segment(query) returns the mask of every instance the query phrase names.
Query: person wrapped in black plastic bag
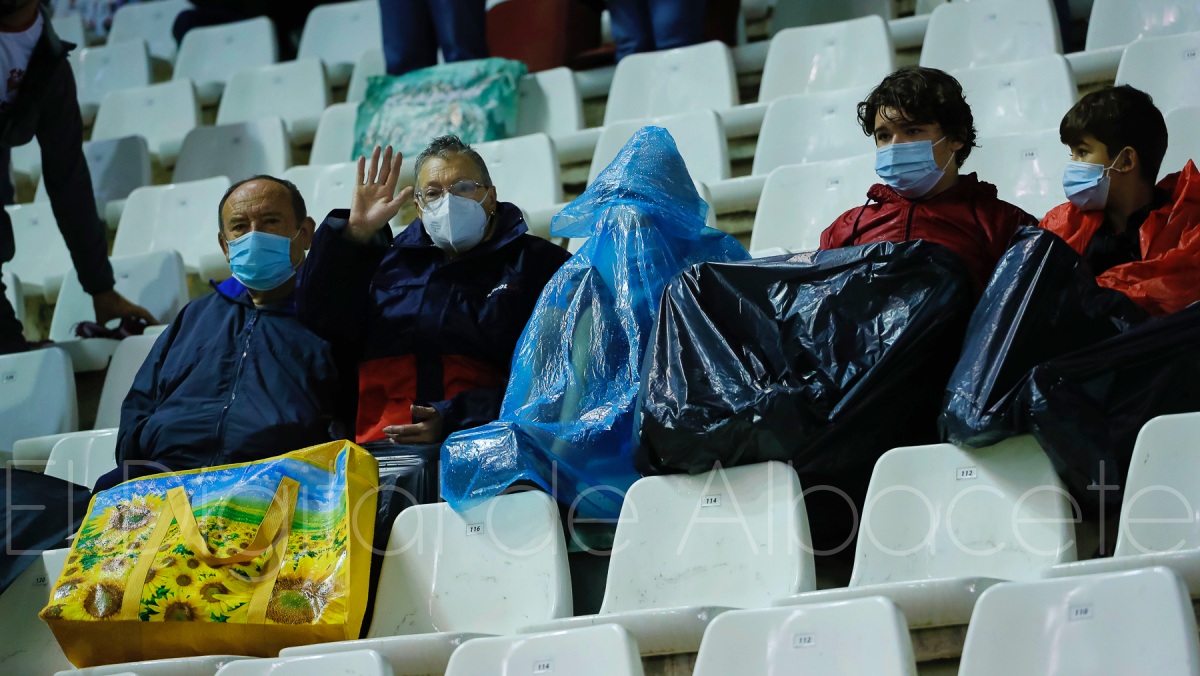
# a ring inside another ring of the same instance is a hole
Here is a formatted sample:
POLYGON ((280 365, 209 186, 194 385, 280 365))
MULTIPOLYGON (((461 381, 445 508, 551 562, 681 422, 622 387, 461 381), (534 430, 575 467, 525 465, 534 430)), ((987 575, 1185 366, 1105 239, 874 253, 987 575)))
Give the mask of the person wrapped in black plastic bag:
POLYGON ((944 387, 958 352, 972 303, 972 281, 962 261, 949 249, 927 242, 885 242, 749 262, 701 264, 673 279, 664 295, 645 365, 639 404, 641 444, 636 460, 643 473, 703 472, 712 468, 778 460, 792 463, 802 479, 817 551, 849 544, 874 463, 888 448, 937 441, 936 419, 944 387))

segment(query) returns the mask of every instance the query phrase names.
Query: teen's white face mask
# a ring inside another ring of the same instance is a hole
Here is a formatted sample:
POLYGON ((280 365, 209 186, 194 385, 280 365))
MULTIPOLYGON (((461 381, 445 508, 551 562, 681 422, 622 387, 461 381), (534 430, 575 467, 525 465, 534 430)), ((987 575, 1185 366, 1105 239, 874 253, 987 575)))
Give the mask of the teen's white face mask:
POLYGON ((446 193, 442 197, 426 206, 422 213, 422 220, 426 231, 436 246, 446 251, 461 254, 475 247, 483 239, 488 217, 480 203, 472 199, 446 193))

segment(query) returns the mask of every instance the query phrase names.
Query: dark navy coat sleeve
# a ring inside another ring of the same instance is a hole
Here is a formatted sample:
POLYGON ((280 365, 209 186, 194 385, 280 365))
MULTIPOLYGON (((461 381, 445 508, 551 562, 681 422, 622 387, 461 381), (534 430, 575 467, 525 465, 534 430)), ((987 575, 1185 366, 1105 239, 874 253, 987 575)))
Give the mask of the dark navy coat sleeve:
POLYGON ((373 241, 364 245, 347 239, 343 234, 349 218, 349 209, 338 209, 331 212, 317 230, 308 257, 298 274, 296 297, 297 318, 313 332, 342 349, 353 350, 355 361, 363 341, 370 299, 370 285, 391 241, 390 228, 382 228, 373 241))

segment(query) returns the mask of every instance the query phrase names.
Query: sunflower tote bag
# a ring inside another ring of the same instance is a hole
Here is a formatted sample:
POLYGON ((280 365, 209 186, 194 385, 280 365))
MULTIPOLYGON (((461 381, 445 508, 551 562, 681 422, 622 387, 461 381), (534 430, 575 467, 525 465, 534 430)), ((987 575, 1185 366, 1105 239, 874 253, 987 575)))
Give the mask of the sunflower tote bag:
POLYGON ((358 638, 367 601, 379 468, 371 454, 347 441, 318 445, 257 462, 153 476, 124 483, 95 495, 41 618, 49 625, 68 659, 78 667, 131 661, 213 654, 272 656, 288 646, 358 638))

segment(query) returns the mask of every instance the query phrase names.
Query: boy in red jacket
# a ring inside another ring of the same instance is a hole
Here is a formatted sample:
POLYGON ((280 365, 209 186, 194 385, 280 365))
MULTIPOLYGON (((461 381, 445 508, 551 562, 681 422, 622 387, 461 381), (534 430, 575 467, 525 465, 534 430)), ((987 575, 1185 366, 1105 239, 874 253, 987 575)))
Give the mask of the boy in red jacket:
POLYGON ((900 242, 919 239, 941 244, 957 253, 971 272, 977 294, 981 292, 1018 225, 1036 225, 1037 219, 1015 206, 998 199, 995 186, 978 180, 974 174, 960 175, 959 170, 968 157, 976 139, 972 113, 958 81, 944 71, 910 66, 890 74, 858 106, 858 120, 865 134, 874 138, 877 150, 876 170, 883 182, 869 189, 866 203, 843 214, 821 235, 822 250, 882 241, 900 242))
POLYGON ((1092 92, 1081 99, 1066 115, 1060 125, 1060 139, 1070 150, 1072 158, 1064 174, 1064 190, 1069 201, 1050 211, 1039 226, 1057 234, 1085 258, 1100 285, 1124 293, 1154 316, 1162 316, 1182 309, 1200 299, 1200 173, 1193 162, 1155 184, 1167 146, 1168 134, 1164 119, 1148 94, 1125 85, 1092 92))

